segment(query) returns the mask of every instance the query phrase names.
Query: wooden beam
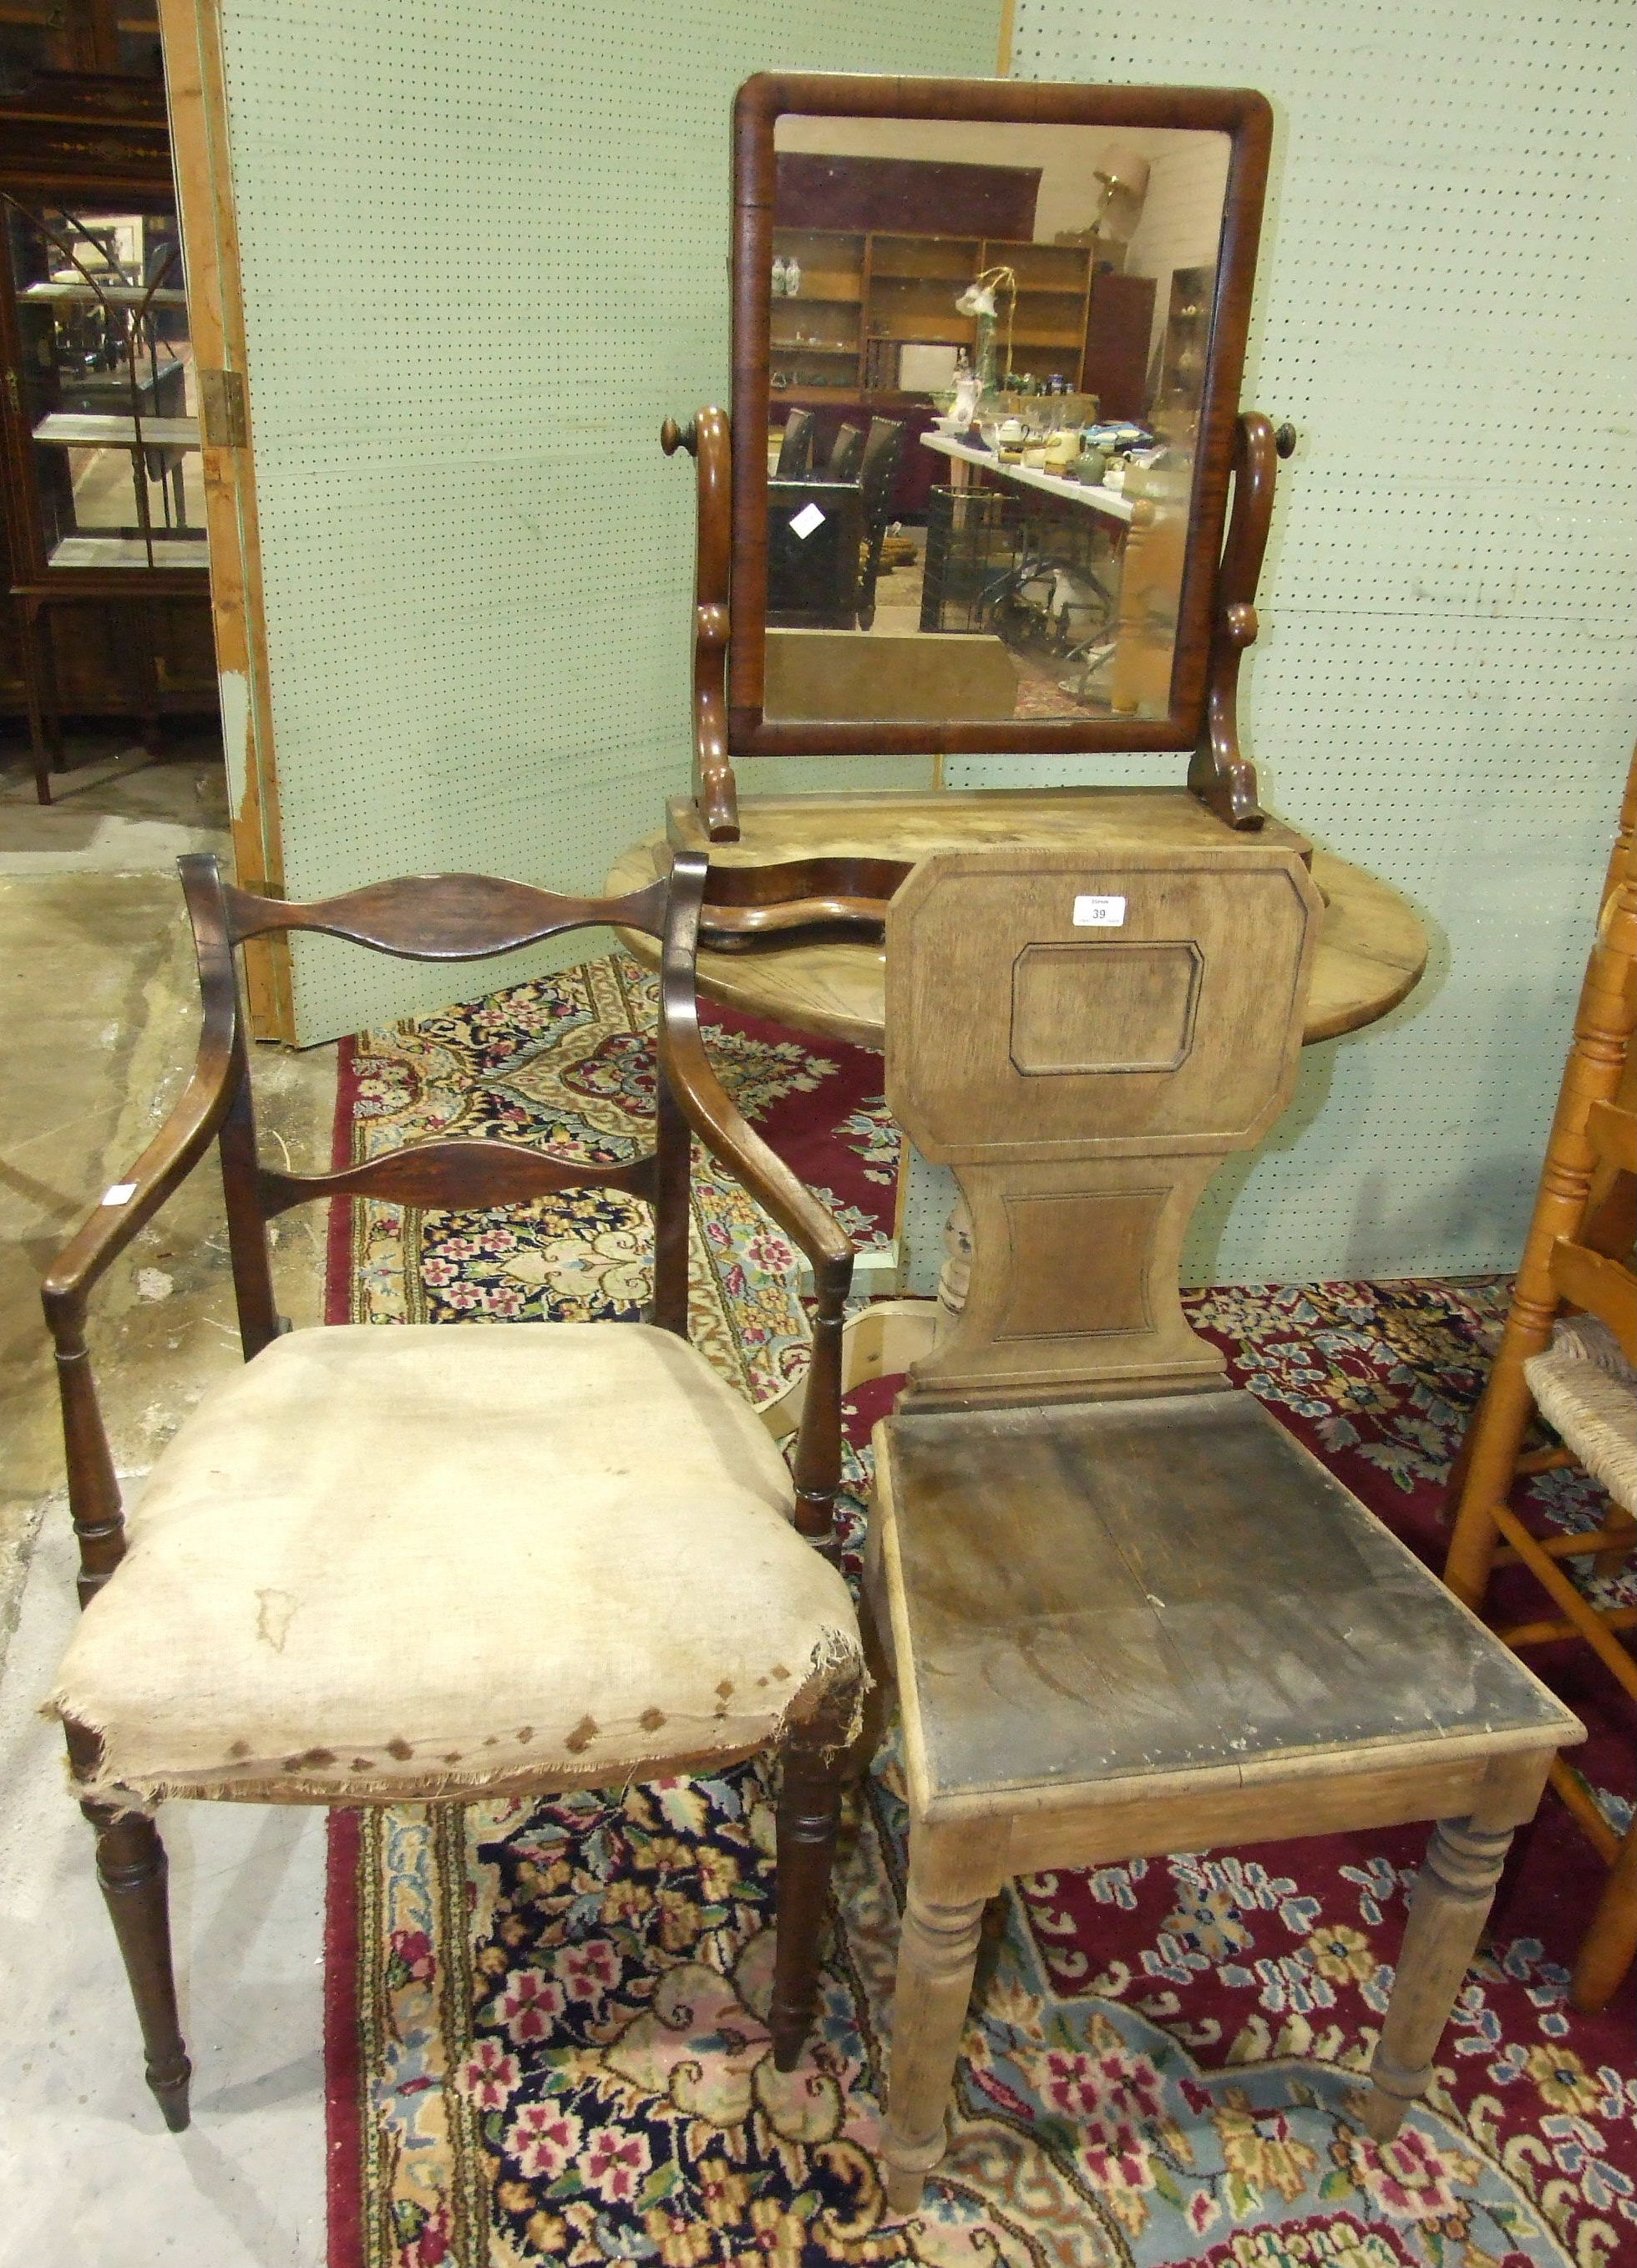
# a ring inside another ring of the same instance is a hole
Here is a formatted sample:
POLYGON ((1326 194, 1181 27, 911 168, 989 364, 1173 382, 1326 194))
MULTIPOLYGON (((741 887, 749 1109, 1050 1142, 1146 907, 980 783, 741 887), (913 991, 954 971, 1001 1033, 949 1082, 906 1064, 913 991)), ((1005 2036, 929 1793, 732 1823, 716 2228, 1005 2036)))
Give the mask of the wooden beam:
MULTIPOLYGON (((237 879, 246 887, 277 895, 283 889, 283 858, 271 711, 242 293, 218 0, 158 0, 179 203, 187 265, 191 334, 204 409, 203 462, 211 595, 237 879)), ((288 940, 276 935, 247 946, 245 961, 251 1029, 257 1038, 294 1040, 288 940)))

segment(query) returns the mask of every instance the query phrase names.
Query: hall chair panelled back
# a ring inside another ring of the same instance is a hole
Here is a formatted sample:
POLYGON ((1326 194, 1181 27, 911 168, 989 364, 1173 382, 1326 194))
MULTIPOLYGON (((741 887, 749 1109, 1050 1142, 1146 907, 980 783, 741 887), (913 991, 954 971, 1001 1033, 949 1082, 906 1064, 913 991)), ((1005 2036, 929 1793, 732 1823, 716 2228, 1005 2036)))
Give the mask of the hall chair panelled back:
POLYGON ((865 1578, 871 1619, 901 1700, 911 1835, 884 2146, 892 2205, 910 2212, 944 2149, 944 2117, 987 1900, 1014 1875, 1291 1836, 1437 1820, 1360 2117, 1383 2139, 1431 2082, 1434 2055, 1491 1900, 1513 1827, 1531 1815, 1557 1747, 1583 1736, 1573 1715, 1251 1395, 1225 1385, 1223 1357, 1193 1333, 1180 1308, 1178 1260, 1189 1217, 1217 1166, 1266 1133, 1290 1096, 1321 901, 1296 851, 1241 841, 1222 848, 943 852, 918 865, 887 914, 887 1101, 923 1155, 953 1166, 973 1221, 969 1288, 955 1325, 911 1371, 895 1414, 879 1425, 865 1578))
MULTIPOLYGON (((1477 1609, 1487 1608, 1495 1568, 1522 1565, 1547 1597, 1552 1611, 1528 1622, 1501 1624, 1499 1635, 1516 1648, 1577 1638, 1589 1645, 1629 1697, 1637 1700, 1637 1666, 1629 1646, 1637 1609, 1596 1600, 1574 1580, 1570 1561, 1589 1561, 1594 1575, 1611 1576, 1629 1564, 1637 1536, 1637 1285, 1632 1255, 1637 1224, 1637 758, 1633 758, 1536 1203, 1500 1348, 1450 1487, 1457 1511, 1444 1573, 1455 1592, 1477 1609), (1535 1535, 1509 1502, 1516 1477, 1564 1465, 1582 1464, 1608 1491, 1611 1510, 1594 1531, 1535 1535), (1559 1434, 1561 1447, 1526 1450, 1523 1440, 1537 1410, 1559 1434)), ((1637 1829, 1615 1827, 1569 1762, 1560 1758, 1551 1774, 1556 1790, 1610 1869, 1608 1882, 1582 1940, 1572 1974, 1571 1999, 1586 2013, 1606 2006, 1637 1954, 1637 1829)))
POLYGON ((682 853, 668 879, 619 900, 580 901, 479 876, 415 877, 304 906, 224 887, 211 858, 181 861, 202 990, 203 1027, 192 1081, 165 1128, 51 1268, 43 1296, 57 1351, 84 1611, 53 1694, 141 2022, 150 2083, 172 2128, 187 2124, 190 2067, 177 2022, 163 1852, 150 1813, 165 1796, 327 1804, 511 1796, 690 1772, 780 1748, 778 1945, 770 2026, 780 2066, 794 2066, 811 2018, 842 1751, 854 1732, 863 1671, 848 1592, 824 1553, 840 1467, 839 1343, 852 1249, 829 1213, 753 1133, 714 1077, 698 1034, 694 973, 707 860, 682 853), (322 1175, 272 1167, 259 1158, 234 950, 268 932, 316 930, 402 957, 458 964, 604 923, 661 942, 655 1148, 630 1162, 594 1167, 496 1140, 432 1140, 322 1175), (302 1200, 370 1197, 408 1207, 496 1208, 589 1183, 648 1201, 657 1222, 650 1322, 281 1329, 269 1270, 266 1222, 302 1200), (127 1529, 84 1334, 91 1289, 216 1141, 219 1144, 245 1368, 207 1394, 158 1460, 127 1529), (690 1130, 740 1179, 811 1260, 818 1294, 811 1405, 790 1476, 759 1418, 686 1341, 690 1130))

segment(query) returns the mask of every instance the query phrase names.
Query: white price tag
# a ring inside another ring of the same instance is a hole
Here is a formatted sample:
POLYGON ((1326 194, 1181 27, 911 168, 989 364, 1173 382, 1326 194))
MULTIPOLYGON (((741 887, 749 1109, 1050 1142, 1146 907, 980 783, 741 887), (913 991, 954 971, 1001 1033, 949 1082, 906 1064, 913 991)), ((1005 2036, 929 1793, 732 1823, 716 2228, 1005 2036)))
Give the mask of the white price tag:
POLYGON ((136 1192, 137 1184, 134 1182, 112 1184, 106 1191, 101 1202, 104 1206, 115 1207, 128 1204, 136 1192))
POLYGON ((1075 926, 1117 927, 1125 925, 1127 899, 1122 895, 1079 895, 1074 900, 1072 920, 1075 926))
POLYGON ((804 541, 824 522, 826 515, 815 503, 811 501, 790 519, 789 524, 791 530, 798 538, 804 541))

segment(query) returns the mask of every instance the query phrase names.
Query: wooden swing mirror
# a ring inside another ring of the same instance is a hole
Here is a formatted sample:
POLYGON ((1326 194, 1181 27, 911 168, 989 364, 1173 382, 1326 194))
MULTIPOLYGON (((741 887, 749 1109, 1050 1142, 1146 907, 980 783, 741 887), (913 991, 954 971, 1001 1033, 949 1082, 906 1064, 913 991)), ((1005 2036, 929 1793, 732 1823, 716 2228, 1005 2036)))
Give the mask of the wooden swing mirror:
POLYGON ((735 104, 732 418, 712 408, 661 437, 697 457, 700 507, 695 624, 695 807, 711 842, 738 841, 738 767, 763 755, 1074 755, 1172 749, 1188 753, 1187 785, 1231 828, 1260 827, 1254 770, 1238 747, 1234 696, 1271 509, 1277 439, 1266 416, 1240 414, 1238 400, 1272 125, 1268 104, 1249 92, 763 73, 745 82, 735 104))

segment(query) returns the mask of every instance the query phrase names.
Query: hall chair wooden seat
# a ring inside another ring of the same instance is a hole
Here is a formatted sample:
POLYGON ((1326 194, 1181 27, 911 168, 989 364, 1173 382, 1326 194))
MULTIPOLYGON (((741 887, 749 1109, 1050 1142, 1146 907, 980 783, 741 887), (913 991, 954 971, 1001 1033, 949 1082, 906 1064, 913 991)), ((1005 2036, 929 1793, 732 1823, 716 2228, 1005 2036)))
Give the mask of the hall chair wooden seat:
POLYGON ((1180 1309, 1178 1261, 1188 1219, 1213 1172, 1271 1128, 1291 1093, 1320 899, 1296 851, 1241 841, 1223 848, 942 852, 919 865, 887 914, 887 1101, 923 1154, 954 1168, 973 1221, 970 1284, 958 1320, 911 1370, 895 1413, 878 1425, 865 1580, 875 1645, 900 1699, 911 1829, 884 2145, 891 2205, 910 2212, 944 2149, 944 2118, 987 1902, 1014 1875, 1288 1836, 1437 1821, 1409 1916, 1396 1983, 1359 2117, 1383 2140, 1431 2082, 1435 2053, 1490 1903, 1513 1828, 1531 1815, 1557 1748, 1584 1737, 1575 1717, 1251 1395, 1225 1385, 1223 1357, 1193 1333, 1180 1309))
POLYGON ((694 1772, 777 1749, 784 1760, 777 1822, 778 1936, 769 2026, 779 2066, 793 2067, 811 2022, 844 1746, 853 1735, 863 1675, 855 1609, 826 1549, 840 1466, 839 1343, 852 1249, 833 1217, 751 1130, 715 1078, 698 1034, 694 973, 707 860, 689 853, 652 887, 618 900, 581 901, 477 876, 415 877, 312 904, 283 903, 224 885, 211 858, 180 862, 198 958, 204 1021, 191 1082, 164 1129, 51 1267, 42 1294, 57 1353, 84 1611, 52 1694, 142 2026, 149 2083, 171 2128, 187 2124, 190 2066, 177 2021, 163 1849, 150 1814, 165 1797, 346 1805, 518 1796, 694 1772), (654 1149, 626 1163, 594 1166, 497 1140, 429 1140, 328 1174, 300 1174, 259 1156, 235 949, 271 932, 316 931, 402 957, 459 964, 603 924, 653 936, 662 947, 654 1149), (587 1184, 646 1200, 657 1224, 650 1321, 282 1329, 269 1270, 266 1223, 303 1200, 371 1197, 405 1206, 498 1208, 587 1184), (159 1457, 126 1522, 84 1336, 91 1290, 216 1142, 220 1151, 244 1368, 209 1391, 159 1457), (737 1175, 810 1259, 817 1292, 812 1388, 791 1476, 758 1418, 686 1341, 691 1132, 737 1175))
MULTIPOLYGON (((1598 1600, 1575 1577, 1575 1561, 1605 1577, 1628 1565, 1637 1542, 1637 1278, 1632 1263, 1637 1221, 1637 758, 1633 759, 1537 1197, 1501 1343, 1450 1488, 1455 1517, 1444 1574, 1458 1596, 1487 1612, 1496 1569, 1522 1565, 1545 1596, 1548 1611, 1524 1622, 1501 1622, 1498 1634, 1516 1649, 1575 1639, 1589 1646, 1629 1697, 1637 1701, 1637 1662, 1630 1648, 1637 1609, 1598 1600), (1577 1463, 1602 1484, 1611 1505, 1592 1531, 1536 1535, 1509 1501, 1518 1478, 1577 1463), (1560 1447, 1526 1447, 1525 1440, 1537 1410, 1558 1433, 1560 1447)), ((1611 1872, 1576 1955, 1569 1991, 1574 2006, 1589 2014, 1607 2005, 1637 1955, 1637 1827, 1616 1828, 1568 1759, 1559 1758, 1551 1773, 1554 1788, 1611 1872)))

